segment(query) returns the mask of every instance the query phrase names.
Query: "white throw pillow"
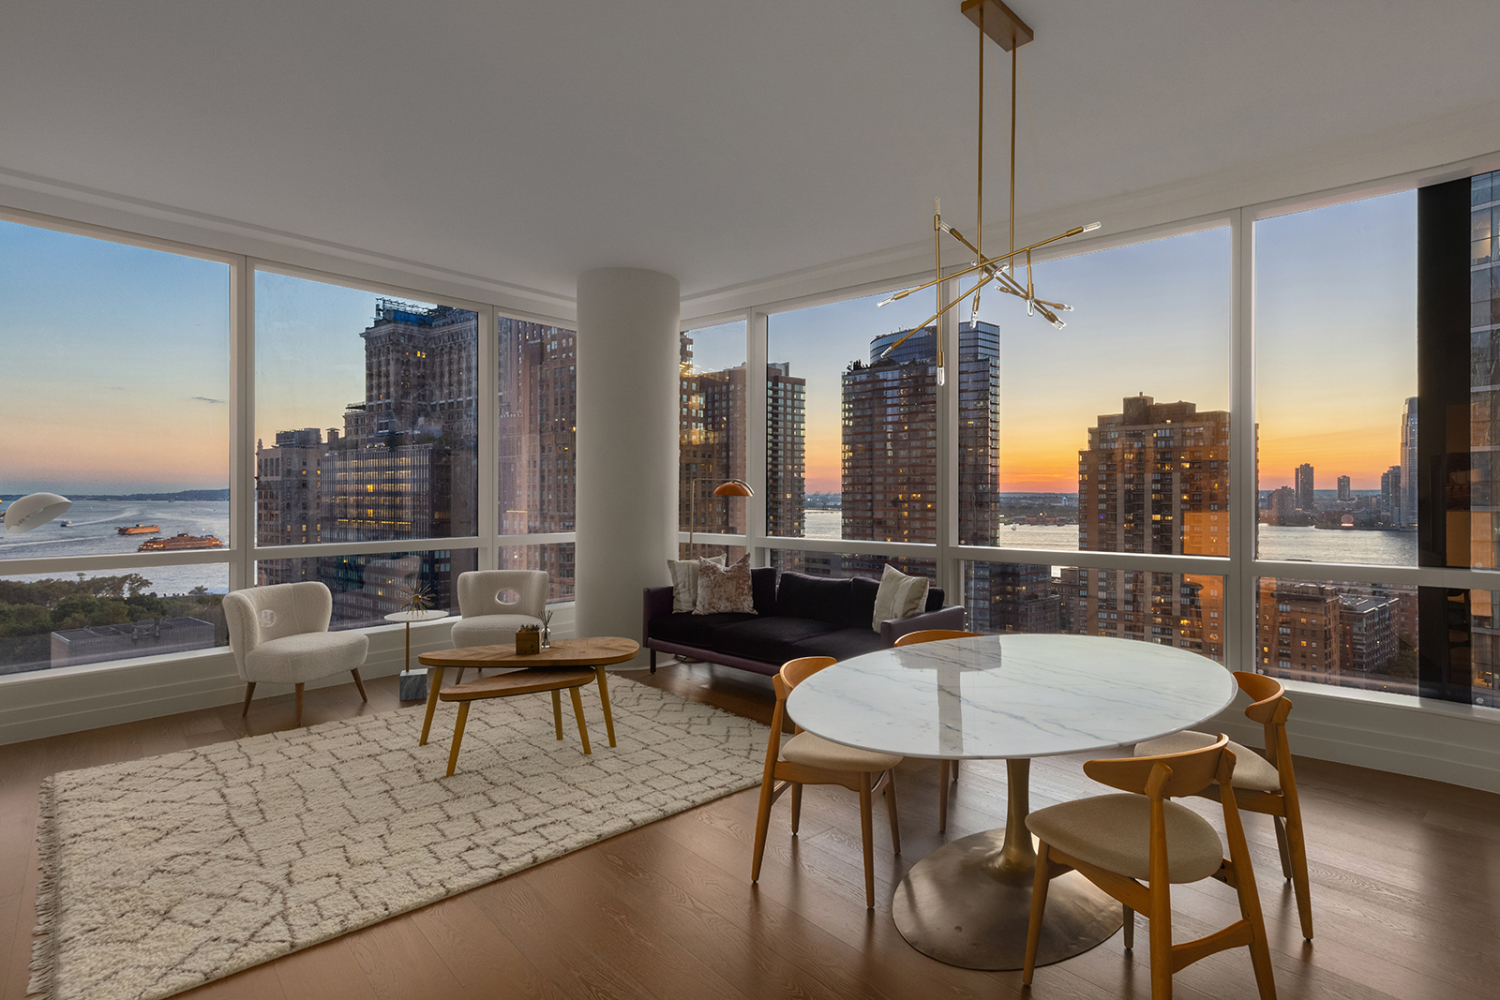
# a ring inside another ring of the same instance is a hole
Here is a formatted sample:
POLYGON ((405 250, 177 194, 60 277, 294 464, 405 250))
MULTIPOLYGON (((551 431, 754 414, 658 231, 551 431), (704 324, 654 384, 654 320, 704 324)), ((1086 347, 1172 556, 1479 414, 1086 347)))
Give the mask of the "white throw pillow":
POLYGON ((930 582, 927 577, 909 576, 894 569, 890 564, 885 564, 874 607, 872 630, 879 632, 883 621, 904 619, 920 613, 924 610, 930 582))
MULTIPOLYGON (((694 559, 677 561, 668 559, 667 564, 671 573, 673 584, 673 612, 693 612, 697 607, 698 584, 700 568, 700 560, 694 559)), ((720 566, 725 565, 725 555, 720 555, 707 560, 720 566)))

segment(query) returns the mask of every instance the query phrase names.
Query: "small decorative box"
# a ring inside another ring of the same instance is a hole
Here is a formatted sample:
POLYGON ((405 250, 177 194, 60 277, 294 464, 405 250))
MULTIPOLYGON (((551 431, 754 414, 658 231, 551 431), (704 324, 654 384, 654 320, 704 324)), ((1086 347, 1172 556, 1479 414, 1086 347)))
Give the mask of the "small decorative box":
POLYGON ((527 626, 517 631, 515 635, 515 650, 517 655, 534 655, 540 652, 541 641, 540 636, 540 630, 534 626, 527 626))

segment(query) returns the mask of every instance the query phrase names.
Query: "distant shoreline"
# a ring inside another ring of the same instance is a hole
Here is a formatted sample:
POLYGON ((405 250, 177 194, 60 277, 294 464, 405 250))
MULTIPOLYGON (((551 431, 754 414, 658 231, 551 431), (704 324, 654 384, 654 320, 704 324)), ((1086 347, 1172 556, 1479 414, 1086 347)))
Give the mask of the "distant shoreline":
MULTIPOLYGON (((229 501, 229 488, 215 490, 188 490, 166 493, 106 494, 91 495, 75 494, 68 495, 70 500, 109 501, 153 501, 157 502, 176 501, 191 501, 198 502, 229 501)), ((18 494, 2 493, 0 499, 7 502, 15 500, 27 494, 18 494)))

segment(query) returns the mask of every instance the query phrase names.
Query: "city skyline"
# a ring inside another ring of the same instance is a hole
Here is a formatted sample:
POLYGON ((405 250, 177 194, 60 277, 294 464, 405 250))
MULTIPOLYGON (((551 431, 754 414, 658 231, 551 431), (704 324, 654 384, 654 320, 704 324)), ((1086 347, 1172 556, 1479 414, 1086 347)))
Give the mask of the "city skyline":
MULTIPOLYGON (((64 353, 75 361, 59 376, 6 385, 8 425, 15 429, 0 492, 58 489, 84 494, 224 487, 228 480, 228 267, 215 262, 9 223, 0 226, 0 312, 20 370, 59 371, 39 355, 64 353), (131 343, 157 344, 149 355, 125 349, 131 343)), ((1373 489, 1398 456, 1391 432, 1414 385, 1415 196, 1407 192, 1257 222, 1260 489, 1291 484, 1295 466, 1305 462, 1350 476, 1353 489, 1373 489), (1330 391, 1329 369, 1351 388, 1330 391)), ((1083 428, 1111 399, 1143 392, 1160 400, 1191 399, 1206 408, 1228 408, 1228 229, 1220 228, 1039 263, 1038 280, 1076 308, 1062 332, 1026 315, 1010 297, 992 293, 981 301, 980 319, 1001 326, 1001 492, 1073 492, 1073 464, 1083 428)), ((336 425, 346 403, 362 398, 364 371, 356 335, 371 322, 377 293, 261 271, 256 273, 256 439, 267 440, 283 429, 336 425)), ((923 320, 932 310, 925 293, 876 311, 883 294, 770 316, 770 362, 789 362, 791 376, 807 379, 806 491, 839 491, 839 378, 874 338, 923 320)), ((743 364, 743 322, 707 329, 739 334, 699 339, 702 369, 743 364)))

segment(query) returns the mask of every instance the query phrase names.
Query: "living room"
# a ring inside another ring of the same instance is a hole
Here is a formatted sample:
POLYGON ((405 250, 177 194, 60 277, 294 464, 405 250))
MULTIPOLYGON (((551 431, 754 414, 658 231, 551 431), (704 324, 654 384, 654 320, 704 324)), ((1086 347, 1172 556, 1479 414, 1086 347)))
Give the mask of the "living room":
MULTIPOLYGON (((1234 890, 1258 884, 1269 966, 1284 996, 1484 996, 1494 974, 1492 892, 1481 876, 1500 821, 1500 584, 1490 480, 1500 296, 1500 106, 1488 81, 1494 5, 1456 0, 1373 16, 1362 2, 1120 5, 893 0, 711 10, 668 0, 625 8, 333 7, 54 4, 10 12, 0 48, 0 345, 0 508, 0 996, 795 995, 1148 995, 1161 968, 1114 901, 1071 951, 1022 969, 1036 865, 1026 816, 1108 791, 1079 765, 1185 729, 1228 736, 1239 773, 1295 761, 1301 816, 1285 774, 1239 797, 1254 880, 1234 876, 1232 828, 1220 802, 1182 798, 1224 838, 1223 879, 1173 890, 1179 941, 1248 917, 1234 890), (985 903, 984 958, 957 957, 913 927, 957 912, 911 895, 952 845, 986 833, 1027 878, 1022 903, 985 903), (804 734, 890 758, 859 793, 772 774, 804 734), (1016 703, 1047 740, 1088 720, 1093 739, 1015 746, 1017 719, 983 738, 985 712, 1016 703), (523 685, 473 649, 555 658, 547 686, 523 685), (1024 663, 1058 681, 1069 710, 997 687, 1024 663), (1123 694, 1064 643, 1084 640, 1135 681, 1123 694), (222 823, 168 807, 186 789, 225 805, 222 823), (839 661, 777 694, 788 661, 839 661), (539 804, 524 830, 500 816, 514 794, 539 804), (1181 666, 1207 682, 1148 679, 1181 666), (376 781, 385 806, 353 807, 376 781), (932 697, 931 721, 899 721, 932 697)), ((1176 973, 1183 995, 1265 996, 1260 953, 1237 946, 1176 973)))

